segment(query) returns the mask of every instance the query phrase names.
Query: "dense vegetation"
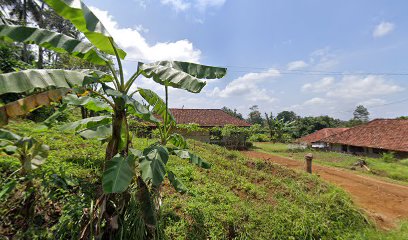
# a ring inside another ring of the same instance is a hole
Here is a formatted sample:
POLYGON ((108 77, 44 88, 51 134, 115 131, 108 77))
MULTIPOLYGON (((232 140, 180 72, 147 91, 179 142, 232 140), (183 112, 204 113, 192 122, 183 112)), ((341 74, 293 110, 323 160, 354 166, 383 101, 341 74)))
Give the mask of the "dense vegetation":
MULTIPOLYGON (((243 157, 237 152, 225 150, 224 148, 196 142, 193 151, 208 160, 214 165, 211 170, 200 169, 186 163, 181 159, 173 157, 168 166, 186 185, 188 192, 182 195, 171 188, 167 179, 164 188, 165 196, 160 217, 161 238, 168 239, 273 239, 290 238, 303 239, 307 238, 346 239, 358 235, 359 229, 371 229, 364 217, 353 205, 345 193, 313 176, 302 174, 259 160, 250 160, 243 157)), ((35 215, 32 223, 20 218, 16 210, 24 197, 23 185, 20 181, 15 190, 3 196, 1 208, 2 235, 19 237, 62 238, 77 238, 91 211, 96 198, 104 159, 104 147, 97 141, 84 140, 74 133, 66 132, 62 136, 57 129, 39 131, 36 124, 25 122, 9 124, 7 128, 17 132, 32 135, 50 146, 49 158, 40 168, 35 170, 35 184, 39 190, 35 215)), ((0 156, 1 186, 13 179, 19 180, 18 174, 10 175, 19 168, 18 160, 13 157, 0 156)), ((145 147, 155 141, 151 139, 135 139, 135 146, 145 147)), ((134 214, 138 212, 138 205, 135 204, 134 214)), ((134 234, 138 229, 130 229, 134 234)))

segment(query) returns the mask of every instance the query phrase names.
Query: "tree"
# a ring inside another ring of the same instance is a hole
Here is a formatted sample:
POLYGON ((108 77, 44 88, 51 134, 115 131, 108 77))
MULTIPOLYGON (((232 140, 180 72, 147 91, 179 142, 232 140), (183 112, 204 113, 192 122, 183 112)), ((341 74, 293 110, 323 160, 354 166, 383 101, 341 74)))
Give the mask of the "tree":
POLYGON ((353 114, 353 120, 355 120, 360 121, 364 123, 369 121, 369 117, 370 113, 368 112, 367 108, 366 108, 362 105, 358 105, 354 111, 353 114))
POLYGON ((282 119, 278 119, 276 116, 275 118, 271 112, 269 116, 266 112, 265 114, 267 126, 269 130, 271 140, 280 142, 284 142, 288 141, 288 137, 287 137, 289 133, 293 122, 286 122, 282 119), (285 136, 286 133, 286 138, 285 136))
POLYGON ((276 117, 277 119, 282 120, 285 122, 292 122, 298 119, 300 117, 298 116, 297 116, 295 112, 291 111, 283 111, 279 113, 278 113, 276 117))
POLYGON ((253 106, 249 108, 251 110, 248 116, 248 117, 247 121, 252 124, 263 124, 263 120, 261 114, 261 112, 259 110, 258 105, 253 105, 253 106))
POLYGON ((56 13, 72 22, 78 30, 82 32, 89 42, 81 41, 60 33, 52 32, 48 30, 23 26, 0 25, 0 38, 5 40, 37 45, 59 53, 69 54, 97 65, 107 66, 109 73, 91 70, 34 69, 0 75, 0 96, 11 92, 25 94, 25 98, 5 105, 0 108, 0 120, 4 123, 10 118, 24 114, 34 108, 59 100, 70 91, 73 92, 62 99, 65 106, 82 106, 94 111, 106 111, 112 114, 83 119, 66 125, 62 130, 77 130, 83 138, 96 138, 108 143, 106 148, 104 172, 102 178, 102 187, 104 194, 98 199, 95 212, 99 211, 99 215, 92 218, 85 228, 93 228, 89 231, 97 235, 104 234, 103 238, 110 238, 119 232, 129 201, 129 185, 135 186, 137 190, 135 194, 141 205, 142 216, 148 239, 155 239, 157 211, 158 204, 152 204, 160 195, 161 185, 166 175, 177 191, 182 191, 182 184, 172 172, 166 170, 166 165, 169 160, 169 154, 173 154, 201 167, 209 168, 209 164, 199 157, 189 152, 185 140, 179 135, 170 133, 175 121, 168 109, 168 88, 171 87, 185 90, 192 93, 199 93, 206 83, 200 79, 223 78, 227 69, 185 62, 171 61, 163 61, 151 63, 138 63, 136 71, 129 79, 125 81, 122 61, 127 53, 120 49, 99 20, 84 3, 79 0, 68 1, 62 0, 44 0, 56 13), (132 136, 129 132, 128 119, 130 115, 157 125, 160 132, 160 142, 152 145, 142 151, 138 151, 132 148, 132 136), (152 91, 135 87, 135 81, 140 76, 150 78, 165 88, 165 101, 152 91), (138 93, 149 105, 149 109, 132 97, 138 93), (116 63, 105 57, 106 54, 112 56, 116 63), (99 85, 97 90, 90 86, 99 85), (169 141, 172 147, 165 146, 169 141), (155 117, 160 116, 161 120, 155 117))
POLYGON ((300 118, 293 123, 292 133, 293 137, 298 138, 314 132, 324 128, 328 128, 339 127, 344 126, 344 122, 338 119, 335 119, 331 117, 327 116, 319 116, 317 117, 306 117, 300 118))
POLYGON ((243 117, 241 113, 238 113, 236 109, 233 110, 225 106, 221 109, 225 112, 232 116, 240 119, 243 120, 243 117))
MULTIPOLYGON (((28 20, 30 16, 38 23, 42 22, 42 10, 40 6, 37 1, 33 0, 0 0, 1 6, 6 6, 10 8, 10 16, 14 17, 19 24, 25 26, 28 24, 28 20)), ((22 59, 21 60, 27 63, 30 61, 28 48, 26 43, 23 43, 23 50, 21 55, 22 59)), ((39 53, 42 53, 41 48, 39 53)))

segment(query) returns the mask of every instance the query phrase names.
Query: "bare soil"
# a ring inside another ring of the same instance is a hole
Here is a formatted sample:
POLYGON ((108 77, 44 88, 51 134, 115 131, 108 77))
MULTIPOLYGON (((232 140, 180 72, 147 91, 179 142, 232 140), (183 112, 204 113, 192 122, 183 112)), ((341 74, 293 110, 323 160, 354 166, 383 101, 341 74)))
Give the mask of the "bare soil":
MULTIPOLYGON (((347 170, 313 164, 312 171, 323 179, 340 187, 350 194, 356 205, 365 211, 370 218, 381 228, 387 230, 393 228, 401 220, 408 219, 408 187, 383 181, 365 176, 359 175, 347 170)), ((300 161, 290 159, 266 153, 251 151, 243 151, 242 153, 248 157, 262 159, 294 169, 305 170, 305 165, 300 161)))

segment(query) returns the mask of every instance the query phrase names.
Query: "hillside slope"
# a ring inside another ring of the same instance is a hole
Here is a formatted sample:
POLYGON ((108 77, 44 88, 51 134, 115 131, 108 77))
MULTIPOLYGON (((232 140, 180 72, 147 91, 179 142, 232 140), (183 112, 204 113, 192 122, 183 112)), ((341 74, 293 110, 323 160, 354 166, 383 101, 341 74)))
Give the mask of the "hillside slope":
MULTIPOLYGON (((166 239, 343 239, 356 238, 361 230, 373 229, 366 219, 353 205, 349 197, 341 190, 320 180, 314 176, 304 174, 260 160, 249 160, 238 152, 228 151, 220 147, 196 142, 190 142, 191 149, 214 165, 210 170, 201 169, 187 163, 183 160, 174 157, 168 162, 169 166, 189 189, 189 193, 182 195, 176 192, 165 182, 163 198, 162 212, 160 216, 161 238, 166 239)), ((30 228, 15 210, 24 195, 19 182, 16 190, 5 196, 0 208, 0 235, 7 236, 48 239, 58 239, 77 238, 86 212, 90 207, 92 201, 98 197, 98 187, 100 183, 101 165, 104 154, 104 147, 97 141, 86 141, 75 135, 67 133, 63 134, 54 129, 43 132, 35 132, 35 124, 25 122, 11 124, 7 127, 20 133, 33 135, 51 147, 50 155, 46 163, 36 171, 36 183, 38 187, 36 216, 30 228)), ((18 176, 8 177, 19 168, 18 159, 0 156, 0 185, 1 189, 12 177, 18 180, 18 176)), ((141 148, 155 140, 137 139, 133 144, 141 148)))

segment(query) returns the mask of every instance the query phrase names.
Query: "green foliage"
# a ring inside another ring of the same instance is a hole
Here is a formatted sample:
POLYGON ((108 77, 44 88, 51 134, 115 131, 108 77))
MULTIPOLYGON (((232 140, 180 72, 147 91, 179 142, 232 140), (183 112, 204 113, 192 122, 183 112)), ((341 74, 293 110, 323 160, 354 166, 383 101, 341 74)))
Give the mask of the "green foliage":
POLYGON ((67 36, 66 35, 42 29, 35 28, 23 26, 0 25, 0 39, 11 42, 19 42, 29 44, 35 44, 37 45, 59 53, 68 53, 72 55, 86 60, 95 64, 102 65, 106 65, 106 60, 95 48, 92 44, 86 43, 67 36))
POLYGON ((251 132, 250 128, 245 128, 227 124, 223 127, 215 127, 210 130, 212 142, 226 147, 230 149, 245 149, 246 147, 245 143, 251 132))
POLYGON ((241 113, 238 113, 236 109, 233 110, 225 106, 221 108, 223 109, 222 110, 230 115, 239 119, 244 120, 244 119, 241 113))
POLYGON ((265 133, 266 131, 266 129, 261 126, 263 125, 257 124, 253 124, 249 129, 250 134, 253 135, 251 134, 256 134, 265 133))
POLYGON ((148 78, 152 78, 156 82, 164 86, 170 86, 174 88, 184 89, 190 92, 197 93, 205 86, 206 82, 200 80, 199 78, 209 79, 222 78, 226 73, 226 68, 213 67, 191 63, 186 62, 172 61, 161 61, 149 64, 139 63, 138 67, 138 71, 144 76, 148 78))
POLYGON ((151 108, 152 108, 151 111, 156 114, 160 116, 163 120, 167 117, 167 121, 175 122, 174 116, 167 109, 166 103, 155 93, 149 89, 145 89, 139 88, 138 90, 139 94, 143 97, 144 101, 145 99, 151 108))
POLYGON ((286 122, 282 119, 278 119, 278 118, 273 116, 272 113, 269 116, 266 112, 265 114, 267 127, 268 127, 271 140, 277 142, 289 142, 291 141, 291 137, 290 133, 294 122, 286 122))
POLYGON ((84 209, 89 207, 90 200, 96 197, 97 189, 100 184, 101 166, 104 151, 96 150, 101 148, 98 141, 84 141, 78 136, 68 133, 61 135, 57 129, 49 129, 41 132, 35 131, 40 126, 27 121, 18 124, 12 123, 7 126, 8 129, 19 134, 23 133, 31 136, 49 146, 50 150, 46 161, 42 164, 41 168, 33 169, 31 173, 36 196, 35 220, 29 226, 29 221, 21 221, 22 217, 18 212, 10 213, 10 209, 19 209, 27 196, 21 191, 25 189, 26 182, 20 179, 19 175, 11 174, 19 168, 19 160, 15 157, 0 156, 0 176, 5 177, 0 180, 0 189, 10 180, 16 180, 17 184, 14 190, 4 199, 0 207, 0 220, 2 231, 1 235, 13 236, 18 239, 77 239, 85 220, 83 219, 84 209))
POLYGON ((57 14, 71 21, 75 27, 85 35, 90 42, 100 50, 109 54, 114 55, 117 53, 122 59, 126 56, 125 52, 114 44, 113 40, 103 25, 99 20, 85 4, 78 0, 68 2, 63 0, 44 0, 57 14))
POLYGON ((33 69, 31 70, 27 70, 16 72, 9 73, 5 74, 0 74, 0 95, 8 93, 31 93, 35 90, 46 90, 50 88, 72 88, 76 86, 82 86, 83 80, 89 74, 86 72, 66 70, 50 69, 44 70, 46 69, 39 70, 33 69))
MULTIPOLYGON (((43 122, 57 112, 55 109, 57 107, 54 105, 50 105, 52 106, 43 106, 32 111, 28 114, 27 114, 26 118, 37 123, 43 122)), ((59 122, 65 122, 68 120, 69 116, 68 112, 62 112, 56 116, 55 120, 59 122)))
POLYGON ((263 124, 263 120, 260 112, 259 109, 258 105, 254 105, 249 109, 251 110, 248 116, 248 117, 247 121, 252 124, 263 124))
POLYGON ((345 193, 332 186, 322 182, 318 178, 304 174, 300 174, 262 160, 247 159, 237 152, 228 151, 221 147, 196 142, 195 152, 215 163, 211 171, 207 172, 185 165, 181 165, 179 159, 170 160, 168 167, 182 180, 191 194, 180 196, 176 194, 169 194, 163 203, 160 221, 166 239, 292 239, 353 239, 363 229, 370 229, 363 216, 352 205, 351 201, 345 193))
POLYGON ((325 128, 341 127, 343 124, 342 120, 331 118, 333 117, 325 116, 319 116, 317 117, 306 117, 297 119, 293 124, 292 129, 292 134, 294 138, 298 138, 312 133, 318 130, 325 128))
POLYGON ((160 145, 154 144, 143 150, 143 157, 140 158, 140 169, 142 178, 146 182, 151 182, 153 186, 159 186, 163 181, 166 174, 166 170, 165 166, 169 158, 169 154, 167 149, 160 145))
POLYGON ((49 146, 43 144, 39 142, 35 139, 31 137, 22 137, 14 133, 4 129, 0 129, 0 151, 9 155, 17 155, 20 161, 23 175, 30 173, 32 169, 36 169, 39 165, 43 164, 48 155, 49 146))
POLYGON ((134 175, 135 164, 136 156, 131 154, 125 158, 119 155, 115 157, 108 161, 106 165, 106 169, 103 174, 102 181, 103 189, 105 193, 117 193, 125 191, 131 182, 134 175))
MULTIPOLYGON (((172 185, 178 192, 183 193, 187 192, 188 190, 182 182, 175 176, 173 172, 169 171, 168 173, 168 177, 170 182, 172 185)), ((1 195, 0 197, 1 199, 1 195)))
POLYGON ((362 105, 358 105, 354 111, 353 114, 353 120, 357 120, 363 122, 368 122, 369 118, 369 114, 370 115, 367 109, 362 105))
POLYGON ((254 134, 250 136, 249 141, 254 142, 269 142, 270 140, 269 136, 265 134, 259 133, 255 134, 254 134))
POLYGON ((383 160, 385 162, 390 163, 395 162, 398 160, 395 157, 395 153, 391 152, 383 152, 381 155, 381 160, 383 160))
POLYGON ((283 111, 279 113, 278 113, 276 117, 276 118, 285 122, 286 123, 293 122, 300 118, 301 117, 297 116, 295 112, 291 111, 283 111))
MULTIPOLYGON (((211 171, 185 164, 185 160, 171 156, 166 167, 175 174, 188 190, 188 194, 181 195, 173 190, 169 184, 163 184, 163 190, 166 196, 163 200, 158 220, 161 239, 226 239, 235 237, 237 239, 394 239, 404 239, 407 232, 406 224, 391 232, 377 231, 367 223, 364 217, 352 204, 351 200, 345 193, 334 186, 323 182, 317 177, 295 172, 265 161, 245 158, 239 152, 226 150, 222 147, 196 142, 193 153, 202 156, 213 164, 211 171)), ((16 132, 29 134, 50 146, 49 158, 35 173, 41 181, 38 195, 41 211, 36 213, 36 222, 33 228, 25 232, 20 228, 21 221, 9 221, 15 214, 5 214, 17 204, 21 182, 17 181, 16 189, 8 194, 0 208, 0 223, 11 223, 5 232, 21 239, 24 234, 31 234, 29 238, 54 239, 78 239, 83 226, 87 223, 91 201, 99 197, 98 192, 104 159, 104 150, 96 140, 83 140, 78 135, 68 132, 63 135, 55 128, 51 128, 42 133, 34 131, 37 125, 26 122, 18 124, 12 123, 6 127, 16 132)), ((144 236, 146 230, 141 214, 142 207, 135 194, 136 187, 132 184, 129 189, 130 195, 129 207, 125 211, 118 235, 123 234, 123 239, 131 239, 136 236, 144 236)), ((18 168, 18 160, 7 156, 0 156, 0 176, 7 176, 18 168)), ((134 139, 133 144, 141 150, 149 146, 147 139, 134 139)), ((1 188, 7 183, 3 177, 0 181, 1 188)), ((272 144, 282 149, 288 145, 272 144)))
POLYGON ((13 72, 18 70, 31 68, 34 67, 20 60, 19 52, 23 51, 22 50, 22 48, 16 45, 4 42, 5 41, 0 41, 0 73, 6 73, 13 72))

